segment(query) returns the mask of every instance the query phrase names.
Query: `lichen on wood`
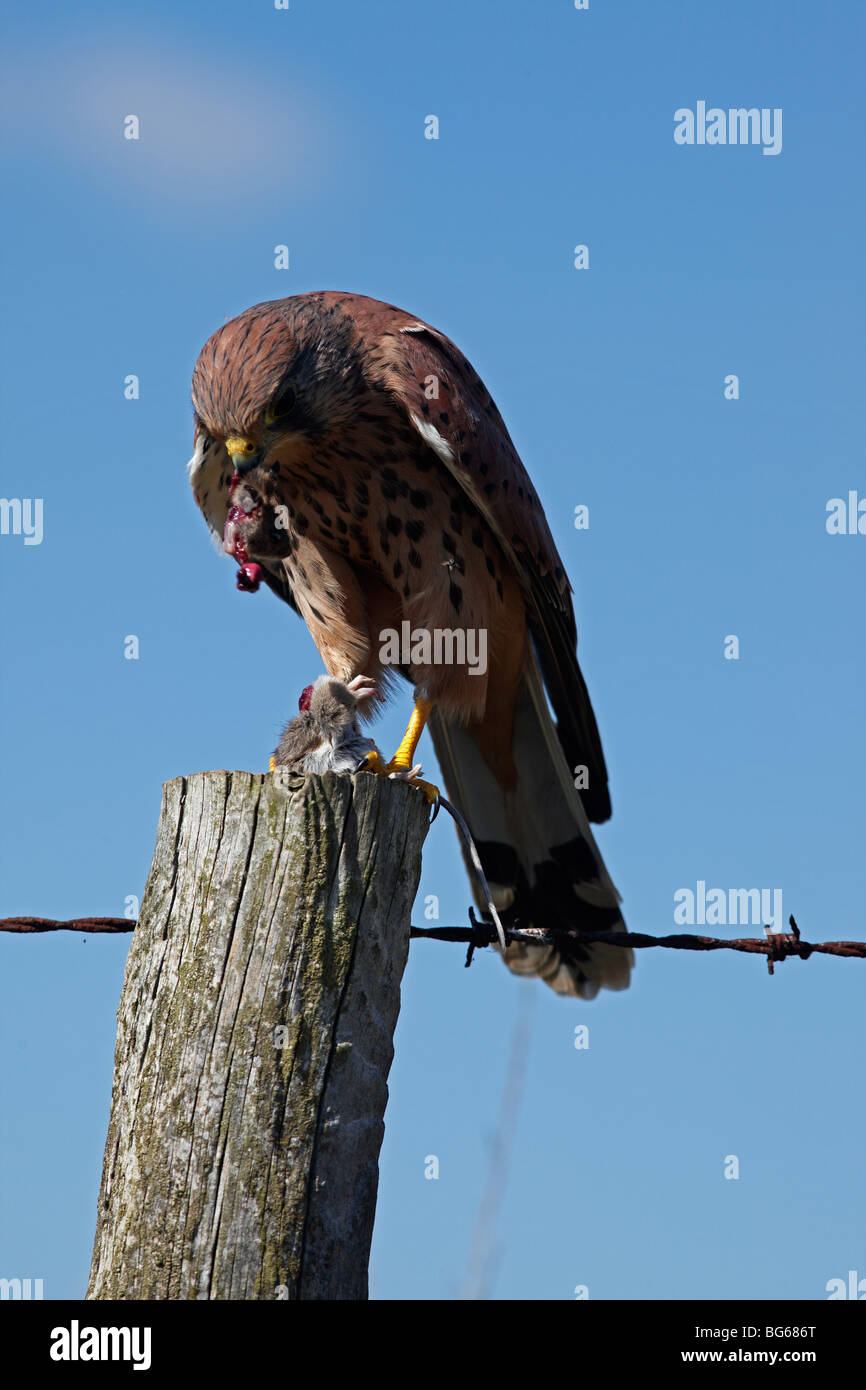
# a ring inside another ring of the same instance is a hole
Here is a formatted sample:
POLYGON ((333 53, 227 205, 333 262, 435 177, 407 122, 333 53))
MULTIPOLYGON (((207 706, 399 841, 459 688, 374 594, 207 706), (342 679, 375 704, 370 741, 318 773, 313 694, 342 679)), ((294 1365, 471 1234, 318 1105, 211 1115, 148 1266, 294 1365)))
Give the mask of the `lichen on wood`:
POLYGON ((119 1010, 113 1093, 88 1298, 106 1299, 364 1299, 394 1031, 429 808, 419 789, 369 774, 306 776, 217 771, 177 779, 165 785, 156 849, 131 946, 119 1010))

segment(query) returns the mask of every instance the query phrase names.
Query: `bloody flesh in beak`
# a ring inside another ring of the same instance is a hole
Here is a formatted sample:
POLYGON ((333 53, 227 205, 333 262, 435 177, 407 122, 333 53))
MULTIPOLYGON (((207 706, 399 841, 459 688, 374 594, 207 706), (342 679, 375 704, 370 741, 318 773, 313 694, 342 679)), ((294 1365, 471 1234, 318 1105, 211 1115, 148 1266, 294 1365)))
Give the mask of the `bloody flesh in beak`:
MULTIPOLYGON (((250 506, 248 511, 236 503, 230 503, 224 528, 223 545, 224 551, 237 560, 240 567, 237 576, 237 589, 247 592, 255 592, 260 585, 263 571, 261 565, 249 559, 241 527, 247 517, 257 510, 254 500, 249 498, 250 506)), ((232 477, 230 491, 232 495, 240 477, 236 472, 232 477)))
POLYGON ((256 592, 260 585, 263 573, 262 566, 256 562, 248 562, 240 567, 237 575, 236 586, 238 590, 246 592, 256 592))

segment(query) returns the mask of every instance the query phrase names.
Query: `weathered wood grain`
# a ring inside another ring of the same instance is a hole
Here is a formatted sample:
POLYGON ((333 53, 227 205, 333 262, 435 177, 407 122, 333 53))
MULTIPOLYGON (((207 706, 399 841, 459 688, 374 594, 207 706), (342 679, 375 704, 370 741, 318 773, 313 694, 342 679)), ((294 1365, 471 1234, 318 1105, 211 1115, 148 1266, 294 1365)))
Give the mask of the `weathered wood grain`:
POLYGON ((212 771, 166 783, 153 861, 128 959, 118 1018, 113 1094, 88 1298, 99 1299, 365 1299, 389 1068, 429 808, 420 790, 368 774, 308 776, 212 771))

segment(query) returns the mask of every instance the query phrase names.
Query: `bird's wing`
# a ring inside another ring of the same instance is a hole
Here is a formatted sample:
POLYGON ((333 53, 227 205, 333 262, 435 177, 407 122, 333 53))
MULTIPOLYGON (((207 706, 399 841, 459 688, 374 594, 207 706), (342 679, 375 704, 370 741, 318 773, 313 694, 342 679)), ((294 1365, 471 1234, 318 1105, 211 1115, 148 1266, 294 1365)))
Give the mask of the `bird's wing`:
POLYGON ((408 416, 416 431, 458 482, 495 537, 525 590, 529 622, 545 682, 557 719, 557 732, 570 769, 582 764, 588 768, 588 786, 581 794, 587 815, 593 821, 605 821, 611 814, 606 768, 598 729, 576 654, 577 633, 569 583, 537 495, 496 406, 474 368, 447 337, 421 321, 397 323, 396 316, 380 339, 373 382, 388 391, 408 416))

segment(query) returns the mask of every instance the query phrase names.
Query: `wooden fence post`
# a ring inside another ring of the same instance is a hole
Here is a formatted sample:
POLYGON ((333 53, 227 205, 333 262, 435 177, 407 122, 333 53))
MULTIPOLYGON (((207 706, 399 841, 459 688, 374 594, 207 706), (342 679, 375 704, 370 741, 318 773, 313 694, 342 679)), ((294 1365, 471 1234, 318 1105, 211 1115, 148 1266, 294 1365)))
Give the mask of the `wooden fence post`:
POLYGON ((388 1075, 429 807, 420 790, 370 774, 307 776, 211 771, 166 783, 155 853, 129 955, 119 1009, 113 1092, 88 1299, 362 1299, 367 1297, 367 1267, 374 1217, 388 1075))

